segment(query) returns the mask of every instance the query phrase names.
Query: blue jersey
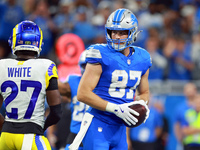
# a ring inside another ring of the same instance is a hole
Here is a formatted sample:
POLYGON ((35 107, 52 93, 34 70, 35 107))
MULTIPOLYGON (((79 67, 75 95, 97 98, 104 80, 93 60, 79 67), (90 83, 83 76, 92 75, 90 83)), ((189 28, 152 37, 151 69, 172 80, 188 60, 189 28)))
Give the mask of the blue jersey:
POLYGON ((70 131, 73 133, 77 134, 79 132, 82 119, 85 112, 88 108, 88 105, 87 105, 83 103, 78 101, 77 98, 77 91, 78 87, 81 77, 82 76, 75 75, 71 75, 70 77, 69 75, 68 82, 70 86, 71 92, 71 101, 70 105, 71 111, 72 112, 71 116, 70 131))
MULTIPOLYGON (((125 103, 132 102, 135 94, 136 89, 140 82, 141 78, 146 72, 150 67, 152 65, 150 55, 146 50, 139 47, 132 46, 131 49, 134 49, 134 52, 130 56, 126 56, 121 53, 109 48, 107 44, 95 44, 97 45, 92 45, 87 49, 86 58, 86 63, 100 63, 102 67, 102 73, 98 83, 93 92, 103 99, 116 104, 120 104, 125 103)), ((105 121, 110 124, 122 124, 122 120, 114 114, 108 112, 102 111, 92 108, 91 107, 88 111, 96 117, 103 121, 105 121)))

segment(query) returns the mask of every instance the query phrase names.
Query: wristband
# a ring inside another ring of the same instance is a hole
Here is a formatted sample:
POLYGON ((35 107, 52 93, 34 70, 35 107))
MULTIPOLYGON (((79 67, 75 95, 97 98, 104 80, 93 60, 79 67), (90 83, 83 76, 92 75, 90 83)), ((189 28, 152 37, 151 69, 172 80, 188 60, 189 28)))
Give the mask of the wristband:
POLYGON ((108 102, 106 107, 106 111, 111 112, 113 113, 117 105, 113 103, 108 102))

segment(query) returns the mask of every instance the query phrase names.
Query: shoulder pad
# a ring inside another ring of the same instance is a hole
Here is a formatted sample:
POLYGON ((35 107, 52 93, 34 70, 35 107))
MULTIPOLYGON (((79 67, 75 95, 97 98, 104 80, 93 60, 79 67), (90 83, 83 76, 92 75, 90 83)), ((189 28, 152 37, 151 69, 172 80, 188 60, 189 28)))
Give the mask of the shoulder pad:
POLYGON ((101 63, 102 56, 101 53, 102 48, 101 45, 97 44, 99 45, 91 45, 88 49, 87 47, 86 54, 86 62, 91 63, 101 63))

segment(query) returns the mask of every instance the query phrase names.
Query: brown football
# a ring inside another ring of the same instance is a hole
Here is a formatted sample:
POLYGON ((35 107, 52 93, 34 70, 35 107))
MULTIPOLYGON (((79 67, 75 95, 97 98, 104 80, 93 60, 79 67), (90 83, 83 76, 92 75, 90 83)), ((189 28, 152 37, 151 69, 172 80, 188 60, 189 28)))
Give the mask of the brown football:
POLYGON ((134 117, 138 119, 138 122, 134 125, 129 126, 125 121, 124 124, 128 127, 132 127, 130 128, 135 127, 136 127, 143 123, 145 119, 147 110, 146 109, 143 105, 139 104, 135 104, 130 106, 129 107, 139 113, 141 115, 137 116, 133 115, 134 117))

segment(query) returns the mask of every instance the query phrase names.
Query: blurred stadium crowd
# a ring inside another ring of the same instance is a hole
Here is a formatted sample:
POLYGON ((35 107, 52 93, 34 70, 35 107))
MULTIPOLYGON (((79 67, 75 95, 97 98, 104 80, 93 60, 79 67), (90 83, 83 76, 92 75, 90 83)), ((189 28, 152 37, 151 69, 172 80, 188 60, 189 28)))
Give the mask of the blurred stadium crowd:
POLYGON ((56 52, 55 45, 57 38, 66 33, 73 33, 79 36, 83 41, 86 47, 94 43, 102 43, 106 42, 104 28, 105 22, 109 14, 114 10, 118 8, 128 8, 137 16, 139 23, 139 30, 143 30, 138 37, 135 45, 143 47, 149 51, 152 57, 153 62, 153 66, 151 67, 149 79, 159 79, 163 80, 167 79, 180 80, 195 80, 200 79, 200 62, 199 58, 200 54, 200 33, 200 1, 198 0, 114 0, 63 0, 1 0, 0 5, 0 58, 7 57, 10 51, 7 41, 14 26, 21 21, 27 19, 33 21, 40 26, 44 34, 44 44, 41 56, 53 59, 57 64, 61 63, 56 59, 55 50, 56 52))
MULTIPOLYGON (((128 8, 135 14, 138 19, 139 25, 139 30, 142 30, 137 39, 135 45, 145 48, 151 54, 152 60, 152 66, 149 73, 150 87, 152 91, 155 106, 165 118, 165 126, 163 130, 163 138, 169 138, 162 140, 167 150, 182 150, 177 148, 173 132, 173 117, 172 112, 175 111, 175 106, 179 105, 182 101, 184 96, 183 89, 184 84, 188 82, 195 82, 199 88, 200 72, 200 0, 0 0, 0 59, 10 57, 12 57, 10 48, 7 41, 14 26, 24 20, 32 20, 42 29, 44 36, 44 45, 40 57, 52 59, 58 65, 62 63, 57 56, 56 51, 56 43, 59 37, 67 33, 72 33, 77 35, 83 40, 85 48, 94 43, 106 43, 104 25, 110 13, 119 8, 128 8)), ((52 139, 58 142, 53 146, 59 149, 64 146, 66 136, 69 131, 66 126, 69 126, 70 114, 69 107, 67 104, 62 106, 66 110, 63 118, 58 125, 62 131, 58 131, 54 134, 58 137, 52 139), (66 132, 65 136, 62 132, 66 132)))

